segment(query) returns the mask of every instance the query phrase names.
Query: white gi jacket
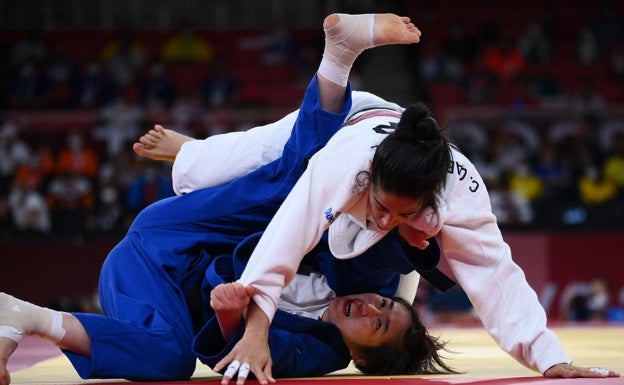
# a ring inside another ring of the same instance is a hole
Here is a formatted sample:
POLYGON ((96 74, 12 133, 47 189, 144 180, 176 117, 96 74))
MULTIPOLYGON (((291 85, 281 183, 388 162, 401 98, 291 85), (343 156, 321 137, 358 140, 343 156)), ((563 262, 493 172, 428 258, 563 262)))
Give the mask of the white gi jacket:
MULTIPOLYGON (((560 341, 546 325, 546 316, 535 292, 528 284, 522 270, 513 262, 510 249, 503 239, 491 209, 486 186, 472 163, 456 149, 452 147, 452 159, 446 184, 439 198, 439 210, 428 209, 420 216, 411 219, 408 224, 435 237, 455 277, 468 296, 488 332, 504 350, 525 366, 543 372, 557 363, 570 363, 571 359, 564 354, 560 341)), ((255 250, 240 280, 244 285, 254 285, 259 292, 253 299, 271 320, 283 289, 293 277, 303 256, 318 243, 324 231, 329 228, 329 242, 332 253, 338 258, 352 258, 362 253, 386 234, 367 222, 368 187, 353 191, 358 172, 369 170, 376 146, 386 135, 372 130, 378 126, 388 126, 388 122, 398 122, 398 118, 383 116, 365 119, 341 129, 310 161, 308 167, 270 223, 255 250)), ((242 133, 214 136, 205 140, 185 143, 174 164, 173 177, 176 192, 181 193, 224 182, 258 167, 276 158, 288 137, 296 115, 291 114, 278 122, 242 133), (213 178, 224 169, 231 171, 224 179, 213 178), (218 165, 219 173, 206 167, 211 164, 218 165), (238 146, 235 151, 225 147, 238 146)), ((368 93, 353 92, 354 119, 359 108, 375 106, 403 111, 400 107, 368 93)))

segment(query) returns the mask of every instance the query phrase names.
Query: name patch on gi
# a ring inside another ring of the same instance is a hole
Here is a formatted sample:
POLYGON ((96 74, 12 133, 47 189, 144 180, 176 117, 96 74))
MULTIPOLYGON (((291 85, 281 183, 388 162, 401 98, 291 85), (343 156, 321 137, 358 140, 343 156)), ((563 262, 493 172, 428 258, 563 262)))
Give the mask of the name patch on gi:
POLYGON ((333 210, 330 206, 324 213, 324 215, 329 224, 332 224, 340 214, 340 212, 334 214, 333 210))

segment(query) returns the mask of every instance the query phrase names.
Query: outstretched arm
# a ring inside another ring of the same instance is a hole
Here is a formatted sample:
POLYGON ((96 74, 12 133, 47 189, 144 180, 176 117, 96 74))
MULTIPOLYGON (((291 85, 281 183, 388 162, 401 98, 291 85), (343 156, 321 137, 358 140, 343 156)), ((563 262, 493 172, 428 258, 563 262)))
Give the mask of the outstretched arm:
MULTIPOLYGON (((253 306, 250 304, 244 336, 227 357, 219 365, 220 369, 228 364, 241 365, 247 362, 262 384, 267 382, 269 377, 266 370, 270 370, 270 364, 255 356, 250 358, 248 349, 240 349, 247 341, 251 341, 250 333, 254 333, 253 342, 260 344, 259 338, 265 338, 261 346, 267 346, 268 327, 273 316, 283 287, 288 284, 303 255, 318 242, 324 229, 320 226, 310 232, 310 226, 302 223, 300 229, 290 228, 299 221, 285 220, 283 214, 287 212, 291 215, 302 211, 285 203, 278 211, 253 253, 241 278, 241 282, 246 285, 253 285, 258 292, 253 298, 253 306), (297 251, 294 255, 287 257, 283 255, 293 249, 293 242, 300 242, 302 238, 307 240, 296 247, 297 251), (308 232, 299 238, 284 235, 285 229, 289 235, 294 231, 308 232), (267 332, 259 332, 262 328, 267 328, 267 332), (271 243, 265 239, 274 239, 271 243), (254 359, 259 361, 242 361, 254 359)), ((335 113, 343 112, 347 98, 348 77, 351 67, 358 55, 366 49, 380 45, 393 44, 406 44, 418 42, 421 34, 407 18, 390 14, 368 15, 341 15, 335 14, 327 17, 324 23, 326 43, 323 59, 317 72, 318 103, 324 112, 335 113)), ((308 207, 308 202, 304 199, 295 202, 287 198, 288 202, 295 204, 301 208, 308 207)), ((233 376, 223 378, 226 384, 233 376)), ((239 378, 237 384, 245 382, 239 378)))

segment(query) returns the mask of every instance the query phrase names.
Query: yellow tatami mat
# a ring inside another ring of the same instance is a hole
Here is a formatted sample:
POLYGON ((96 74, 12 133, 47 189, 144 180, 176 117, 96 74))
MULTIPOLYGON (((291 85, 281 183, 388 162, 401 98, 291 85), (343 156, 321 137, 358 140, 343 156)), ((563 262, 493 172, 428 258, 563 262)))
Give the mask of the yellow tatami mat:
MULTIPOLYGON (((438 326, 431 329, 431 334, 450 342, 446 345, 453 353, 446 353, 447 362, 456 369, 465 373, 460 375, 429 376, 411 377, 422 379, 415 382, 402 377, 396 377, 397 383, 453 384, 531 384, 535 381, 542 382, 538 374, 524 367, 504 353, 480 327, 464 327, 438 326)), ((575 364, 581 366, 598 366, 624 373, 624 325, 616 326, 589 326, 561 326, 552 328, 562 341, 566 353, 575 359, 575 364)), ((12 373, 12 383, 32 385, 37 384, 68 384, 122 382, 119 380, 96 380, 86 381, 79 378, 65 357, 60 355, 12 373)), ((221 377, 199 363, 193 378, 194 382, 214 381, 221 377)), ((348 380, 359 379, 362 383, 365 377, 359 376, 354 368, 350 367, 323 378, 335 380, 342 379, 348 380)), ((597 384, 624 384, 624 377, 616 379, 592 380, 597 384)), ((581 385, 587 381, 564 380, 571 385, 581 385)), ((547 385, 561 382, 543 379, 547 385)), ((254 380, 248 383, 258 384, 254 380)))

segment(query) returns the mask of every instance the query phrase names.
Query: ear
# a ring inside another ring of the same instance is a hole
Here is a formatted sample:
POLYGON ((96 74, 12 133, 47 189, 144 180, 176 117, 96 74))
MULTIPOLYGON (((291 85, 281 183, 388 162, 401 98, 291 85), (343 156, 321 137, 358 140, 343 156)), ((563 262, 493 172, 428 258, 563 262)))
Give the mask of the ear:
POLYGON ((372 172, 372 160, 370 160, 369 163, 369 172, 372 172))
POLYGON ((355 364, 359 366, 365 366, 366 364, 366 360, 362 357, 360 355, 356 350, 351 349, 349 350, 350 354, 350 355, 355 364))

